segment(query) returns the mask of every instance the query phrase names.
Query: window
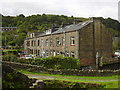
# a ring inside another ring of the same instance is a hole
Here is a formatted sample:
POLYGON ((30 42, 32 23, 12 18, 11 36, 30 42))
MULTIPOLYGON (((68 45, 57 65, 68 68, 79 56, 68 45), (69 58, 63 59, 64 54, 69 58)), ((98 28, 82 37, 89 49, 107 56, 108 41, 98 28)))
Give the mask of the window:
POLYGON ((62 45, 65 45, 65 39, 66 38, 62 37, 62 45))
POLYGON ((31 54, 35 54, 33 52, 33 48, 31 51, 31 54))
POLYGON ((37 55, 40 55, 40 50, 38 50, 37 55))
POLYGON ((40 40, 38 40, 38 46, 40 46, 40 40))
POLYGON ((28 48, 28 54, 32 53, 31 52, 31 49, 28 48))
POLYGON ((46 50, 45 55, 47 58, 48 56, 48 50, 46 50))
POLYGON ((75 56, 74 52, 71 52, 71 57, 75 57, 75 56))
POLYGON ((43 39, 41 39, 41 44, 43 47, 44 44, 43 39))
POLYGON ((56 51, 56 55, 59 55, 60 54, 59 51, 56 51))
POLYGON ((48 46, 48 39, 46 39, 46 46, 48 46))
POLYGON ((36 55, 37 54, 37 50, 34 50, 34 54, 36 55))
POLYGON ((59 38, 56 38, 56 46, 60 46, 60 43, 59 38))
POLYGON ((73 46, 75 45, 75 39, 76 38, 72 37, 70 39, 70 45, 73 46))
POLYGON ((41 58, 41 48, 39 51, 39 55, 41 58))
POLYGON ((56 56, 56 53, 54 49, 53 52, 53 56, 56 56))
POLYGON ((50 50, 50 55, 53 55, 53 50, 50 50))
POLYGON ((32 39, 34 36, 34 32, 32 35, 32 39))
POLYGON ((30 41, 27 41, 26 44, 28 46, 30 46, 30 41))
POLYGON ((69 57, 69 52, 66 52, 66 57, 69 57))
POLYGON ((35 45, 34 44, 34 41, 32 39, 31 46, 35 45))
POLYGON ((44 57, 45 57, 45 50, 43 48, 41 51, 41 56, 44 57))
POLYGON ((52 46, 53 41, 51 37, 50 42, 50 46, 52 46))
POLYGON ((36 41, 34 39, 34 46, 36 46, 36 41))
POLYGON ((28 43, 28 46, 30 46, 30 40, 28 43))

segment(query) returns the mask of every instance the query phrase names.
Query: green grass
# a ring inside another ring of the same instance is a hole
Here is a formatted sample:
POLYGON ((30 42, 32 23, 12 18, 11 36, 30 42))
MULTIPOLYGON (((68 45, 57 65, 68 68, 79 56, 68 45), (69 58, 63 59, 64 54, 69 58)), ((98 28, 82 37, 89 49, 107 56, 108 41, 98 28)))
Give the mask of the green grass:
POLYGON ((8 52, 19 51, 17 49, 4 49, 3 52, 8 52))
MULTIPOLYGON (((107 86, 104 88, 118 88, 119 87, 120 88, 118 85, 118 81, 111 81, 109 82, 97 82, 97 83, 105 85, 104 84, 107 86)), ((119 81, 119 83, 120 83, 120 82, 119 81)))
POLYGON ((61 75, 48 74, 42 73, 31 72, 20 70, 18 71, 25 74, 31 74, 38 75, 47 76, 54 77, 55 80, 62 80, 74 82, 79 82, 92 83, 96 83, 106 85, 105 88, 118 88, 118 81, 98 81, 101 80, 112 80, 113 79, 118 80, 119 75, 118 77, 118 75, 108 76, 95 76, 97 77, 89 76, 75 76, 61 75), (93 79, 97 81, 92 81, 90 80, 94 80, 93 79))
POLYGON ((29 74, 33 74, 40 75, 49 76, 62 77, 66 77, 77 78, 81 78, 94 79, 98 80, 101 79, 99 80, 110 79, 118 79, 119 76, 118 75, 108 76, 95 76, 97 77, 91 76, 76 76, 64 75, 60 75, 56 74, 58 75, 54 74, 48 74, 42 73, 30 72, 22 70, 19 70, 19 72, 29 74))

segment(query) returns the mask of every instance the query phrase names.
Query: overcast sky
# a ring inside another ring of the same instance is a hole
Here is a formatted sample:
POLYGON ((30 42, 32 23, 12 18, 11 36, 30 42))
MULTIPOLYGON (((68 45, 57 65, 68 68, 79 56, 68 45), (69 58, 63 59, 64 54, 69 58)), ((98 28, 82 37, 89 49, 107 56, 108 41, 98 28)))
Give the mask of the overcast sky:
POLYGON ((78 17, 103 17, 105 18, 110 17, 116 19, 118 19, 118 1, 120 1, 120 0, 19 0, 19 2, 16 0, 0 0, 0 12, 2 15, 6 15, 15 16, 20 14, 24 14, 26 16, 36 14, 44 14, 42 13, 49 14, 55 14, 71 16, 78 17))

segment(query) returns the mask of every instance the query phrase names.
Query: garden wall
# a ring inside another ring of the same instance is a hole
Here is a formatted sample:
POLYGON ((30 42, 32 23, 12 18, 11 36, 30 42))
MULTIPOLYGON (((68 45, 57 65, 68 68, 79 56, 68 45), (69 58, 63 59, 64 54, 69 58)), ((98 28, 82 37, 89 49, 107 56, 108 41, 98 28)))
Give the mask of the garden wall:
POLYGON ((97 84, 88 83, 76 82, 72 82, 57 80, 41 80, 43 81, 39 80, 41 81, 36 81, 36 83, 32 88, 36 89, 40 89, 41 90, 42 87, 42 90, 45 89, 50 89, 54 88, 59 89, 60 88, 64 88, 68 90, 68 89, 71 90, 72 89, 73 90, 81 88, 85 88, 88 89, 88 88, 92 90, 98 89, 102 89, 106 86, 105 85, 97 84))
POLYGON ((44 68, 40 66, 27 64, 24 64, 12 62, 3 61, 3 62, 1 63, 6 64, 12 67, 13 68, 21 70, 25 70, 33 72, 46 73, 51 74, 55 74, 68 75, 83 76, 104 76, 119 75, 120 74, 120 70, 84 70, 70 69, 63 69, 59 70, 49 69, 44 68))

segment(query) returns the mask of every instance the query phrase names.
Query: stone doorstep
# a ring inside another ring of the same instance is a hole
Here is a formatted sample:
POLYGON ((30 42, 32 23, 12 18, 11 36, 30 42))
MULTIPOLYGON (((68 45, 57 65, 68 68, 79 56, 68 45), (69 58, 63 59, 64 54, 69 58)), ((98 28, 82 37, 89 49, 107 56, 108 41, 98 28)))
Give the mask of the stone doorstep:
POLYGON ((34 84, 33 82, 33 86, 37 85, 36 81, 34 84))
POLYGON ((43 82, 43 80, 36 80, 36 83, 41 82, 43 82))

